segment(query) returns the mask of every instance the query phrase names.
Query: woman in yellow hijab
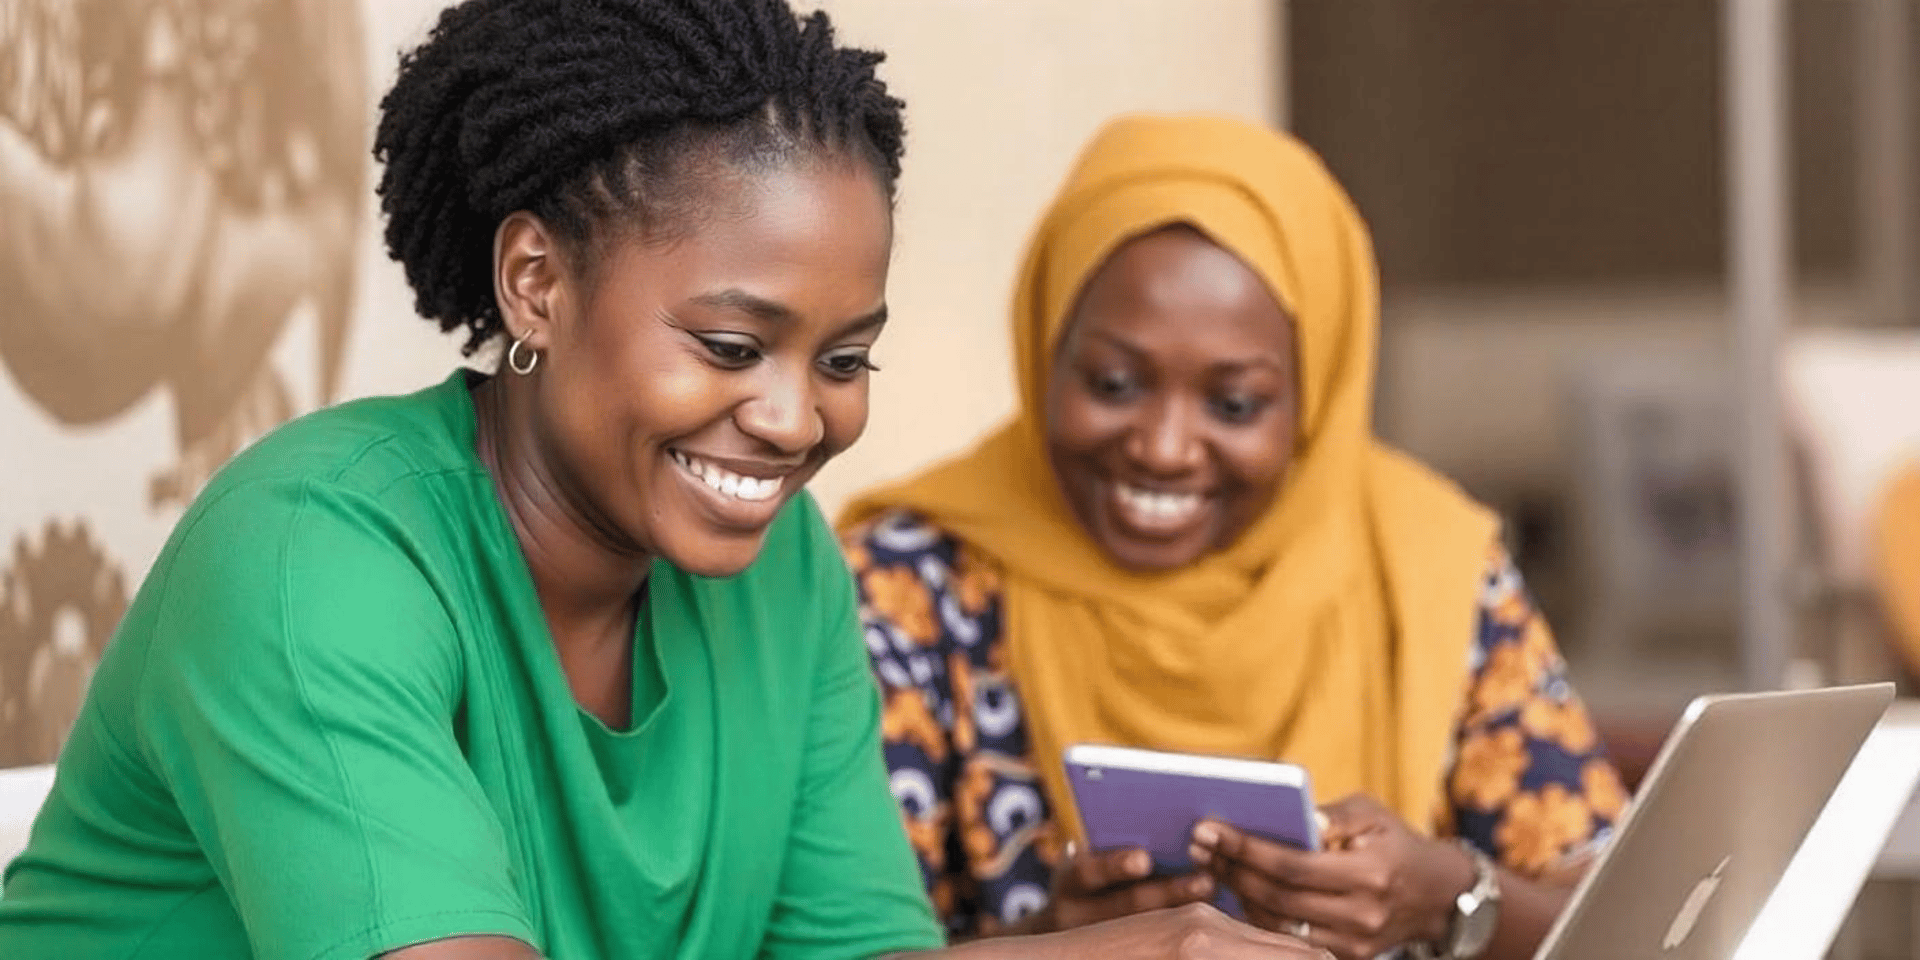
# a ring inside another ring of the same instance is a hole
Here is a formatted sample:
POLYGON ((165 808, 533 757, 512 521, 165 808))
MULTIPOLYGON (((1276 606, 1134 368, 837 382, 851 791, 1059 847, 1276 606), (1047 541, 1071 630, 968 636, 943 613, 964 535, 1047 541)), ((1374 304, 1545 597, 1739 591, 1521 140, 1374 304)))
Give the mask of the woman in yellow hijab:
POLYGON ((1377 316, 1375 267, 1366 230, 1344 192, 1308 148, 1282 134, 1224 118, 1136 116, 1113 121, 1088 146, 1035 233, 1011 309, 1019 414, 964 455, 853 502, 841 525, 861 593, 870 653, 887 698, 884 735, 892 778, 931 893, 956 936, 1058 929, 1231 890, 1253 921, 1360 959, 1403 947, 1457 957, 1528 957, 1565 897, 1568 861, 1604 836, 1625 800, 1550 637, 1498 541, 1497 520, 1443 479, 1374 439, 1370 428, 1377 316), (1140 851, 1084 851, 1060 759, 1063 748, 1082 741, 1284 760, 1307 767, 1330 820, 1328 853, 1306 854, 1211 823, 1195 829, 1197 875, 1153 878, 1140 851))

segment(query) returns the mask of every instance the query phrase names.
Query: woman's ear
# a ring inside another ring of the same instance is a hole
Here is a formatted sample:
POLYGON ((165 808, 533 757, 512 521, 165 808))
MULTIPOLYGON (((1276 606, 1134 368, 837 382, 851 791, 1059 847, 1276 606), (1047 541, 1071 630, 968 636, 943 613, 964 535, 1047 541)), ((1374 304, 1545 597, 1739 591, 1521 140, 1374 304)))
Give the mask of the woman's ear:
POLYGON ((496 297, 509 340, 524 340, 535 351, 549 348, 555 319, 554 311, 563 281, 563 268, 556 238, 549 227, 531 212, 518 211, 505 218, 497 229, 494 243, 493 274, 496 297))

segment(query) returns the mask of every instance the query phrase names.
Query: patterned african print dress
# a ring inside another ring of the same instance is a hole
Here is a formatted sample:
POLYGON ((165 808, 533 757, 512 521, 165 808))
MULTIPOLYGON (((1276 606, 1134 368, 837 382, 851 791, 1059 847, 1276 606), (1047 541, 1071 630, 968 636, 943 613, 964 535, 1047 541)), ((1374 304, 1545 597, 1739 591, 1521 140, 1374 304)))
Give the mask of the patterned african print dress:
MULTIPOLYGON (((1045 905, 1051 868, 1063 843, 1032 765, 1020 697, 1009 671, 1001 614, 1001 579, 992 563, 913 514, 896 511, 861 526, 845 539, 849 561, 858 584, 866 643, 884 698, 883 739, 892 784, 929 893, 953 936, 990 934, 1045 905)), ((1517 873, 1536 875, 1603 841, 1628 800, 1619 777, 1603 750, 1587 711, 1567 680, 1564 662, 1507 553, 1494 546, 1479 599, 1478 627, 1466 664, 1470 682, 1446 775, 1446 807, 1428 827, 1437 834, 1462 837, 1517 873)))

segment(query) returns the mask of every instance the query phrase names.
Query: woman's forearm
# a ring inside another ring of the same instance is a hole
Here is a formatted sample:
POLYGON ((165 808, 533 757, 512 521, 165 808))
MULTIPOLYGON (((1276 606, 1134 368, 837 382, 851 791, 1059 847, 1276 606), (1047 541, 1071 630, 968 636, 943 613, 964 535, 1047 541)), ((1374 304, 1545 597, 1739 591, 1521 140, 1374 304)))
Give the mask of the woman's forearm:
POLYGON ((1580 874, 1560 875, 1537 879, 1525 877, 1503 869, 1499 872, 1501 899, 1497 927, 1483 960, 1530 960, 1568 902, 1580 874))
POLYGON ((1063 956, 1056 942, 1057 938, 1051 935, 1009 935, 969 941, 940 949, 893 955, 883 960, 979 960, 1052 960, 1063 956))

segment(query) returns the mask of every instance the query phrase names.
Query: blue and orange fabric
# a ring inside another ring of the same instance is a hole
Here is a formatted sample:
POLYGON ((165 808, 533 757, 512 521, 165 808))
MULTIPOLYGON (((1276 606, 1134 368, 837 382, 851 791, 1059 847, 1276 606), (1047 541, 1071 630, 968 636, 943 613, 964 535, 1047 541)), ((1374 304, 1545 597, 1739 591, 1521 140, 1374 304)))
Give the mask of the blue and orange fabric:
MULTIPOLYGON (((1001 571, 989 559, 913 514, 896 511, 856 528, 845 542, 859 590, 867 649, 884 694, 883 741, 890 776, 929 892, 953 936, 991 933, 1045 904, 1049 876, 1066 838, 1031 763, 1032 743, 1017 682, 1009 674, 1001 571)), ((1552 636, 1505 551, 1493 547, 1475 606, 1477 624, 1461 674, 1467 691, 1454 731, 1442 802, 1431 822, 1413 824, 1437 834, 1459 836, 1514 870, 1534 876, 1587 850, 1606 837, 1628 797, 1572 684, 1552 636)))

